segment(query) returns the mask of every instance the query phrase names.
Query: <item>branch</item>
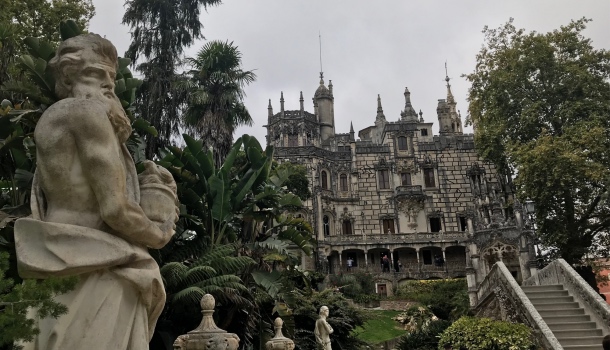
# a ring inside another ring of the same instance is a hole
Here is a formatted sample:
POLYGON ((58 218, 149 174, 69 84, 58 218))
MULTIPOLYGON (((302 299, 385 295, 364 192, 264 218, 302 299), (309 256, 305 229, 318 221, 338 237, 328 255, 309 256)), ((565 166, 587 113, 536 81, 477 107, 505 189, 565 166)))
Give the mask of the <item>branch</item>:
POLYGON ((578 223, 579 227, 580 226, 585 223, 584 222, 588 220, 595 209, 601 200, 604 193, 607 192, 607 188, 605 187, 603 188, 602 189, 602 193, 596 196, 596 197, 590 204, 586 211, 581 217, 578 223))

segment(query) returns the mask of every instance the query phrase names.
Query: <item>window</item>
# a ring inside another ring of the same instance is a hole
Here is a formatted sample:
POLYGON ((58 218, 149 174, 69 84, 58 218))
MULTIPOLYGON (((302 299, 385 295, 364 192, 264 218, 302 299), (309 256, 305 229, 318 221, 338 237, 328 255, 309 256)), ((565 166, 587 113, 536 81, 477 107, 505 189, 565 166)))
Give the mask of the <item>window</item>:
POLYGON ((321 174, 321 183, 322 189, 328 189, 328 184, 327 173, 326 171, 322 171, 321 174))
POLYGON ((298 135, 288 135, 288 146, 291 147, 297 147, 298 145, 298 135))
POLYGON ((407 138, 403 136, 399 137, 398 138, 398 149, 401 150, 407 150, 407 138))
POLYGON ((352 233, 352 224, 350 220, 343 220, 342 227, 342 231, 344 235, 351 235, 352 233))
POLYGON ((424 174, 425 186, 428 187, 436 187, 435 184, 434 169, 430 168, 425 168, 424 170, 424 174))
POLYGON ((433 232, 440 232, 441 230, 441 218, 435 217, 433 218, 429 218, 430 227, 430 231, 433 232))
POLYGON ((338 151, 341 152, 349 152, 350 150, 350 146, 338 146, 338 151))
POLYGON ((384 219, 382 220, 383 228, 383 233, 395 233, 394 224, 394 220, 392 219, 384 219))
POLYGON ((408 186, 412 185, 411 178, 411 174, 406 172, 402 172, 404 173, 401 173, 401 185, 404 186, 408 186))
POLYGON ((346 174, 341 174, 340 177, 340 191, 346 192, 347 190, 348 192, 348 187, 347 176, 346 174))
POLYGON ((468 230, 467 220, 466 217, 462 216, 458 216, 459 224, 460 231, 464 232, 468 230))
POLYGON ((324 214, 323 219, 323 229, 324 235, 325 237, 330 236, 330 221, 328 216, 324 214))
POLYGON ((421 136, 428 136, 428 129, 421 129, 420 132, 421 136))
POLYGON ((379 188, 382 189, 388 189, 390 188, 389 179, 389 172, 386 168, 386 170, 379 170, 378 174, 379 178, 379 188))

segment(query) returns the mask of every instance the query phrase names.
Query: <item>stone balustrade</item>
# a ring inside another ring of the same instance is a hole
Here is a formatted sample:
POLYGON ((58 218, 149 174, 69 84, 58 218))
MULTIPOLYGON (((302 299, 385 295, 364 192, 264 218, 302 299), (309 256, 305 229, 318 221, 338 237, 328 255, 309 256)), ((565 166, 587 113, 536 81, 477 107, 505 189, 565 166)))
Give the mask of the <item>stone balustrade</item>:
POLYGON ((347 243, 376 243, 391 244, 414 243, 421 243, 449 241, 455 241, 462 242, 468 240, 468 232, 429 232, 407 233, 373 234, 351 235, 330 236, 324 237, 324 242, 336 244, 347 243))

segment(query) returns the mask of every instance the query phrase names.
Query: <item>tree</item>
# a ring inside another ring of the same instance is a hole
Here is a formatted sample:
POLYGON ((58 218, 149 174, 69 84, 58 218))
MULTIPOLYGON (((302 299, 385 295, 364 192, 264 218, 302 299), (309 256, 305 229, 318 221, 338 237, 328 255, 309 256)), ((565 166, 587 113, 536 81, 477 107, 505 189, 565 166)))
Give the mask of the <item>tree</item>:
POLYGON ((228 153, 233 143, 233 134, 237 125, 252 125, 252 119, 243 102, 244 94, 244 87, 254 81, 257 76, 251 71, 245 71, 241 69, 241 53, 233 43, 218 41, 210 41, 204 45, 195 57, 186 60, 193 67, 187 74, 188 78, 183 84, 188 96, 184 118, 186 125, 200 138, 204 141, 206 147, 212 147, 214 150, 216 167, 220 166, 228 153))
POLYGON ((288 178, 288 180, 285 184, 288 190, 298 196, 302 200, 304 201, 311 198, 311 192, 309 186, 309 181, 307 177, 307 173, 305 168, 303 165, 290 163, 291 162, 286 162, 274 167, 272 170, 273 173, 278 173, 284 171, 288 171, 292 174, 288 178))
POLYGON ((549 33, 526 32, 513 26, 512 19, 499 29, 484 28, 485 44, 478 55, 475 71, 465 76, 472 84, 469 93, 469 121, 475 126, 475 143, 481 155, 506 175, 515 177, 514 184, 518 199, 531 198, 536 204, 536 220, 539 237, 555 258, 559 256, 571 263, 576 263, 588 252, 604 245, 600 240, 608 235, 610 224, 610 209, 607 198, 608 182, 610 178, 610 117, 610 52, 592 47, 592 42, 581 34, 589 20, 582 18, 549 33))
POLYGON ((199 19, 202 5, 205 10, 209 6, 220 4, 222 0, 161 0, 157 1, 139 0, 131 0, 126 2, 126 11, 123 18, 123 23, 131 26, 132 42, 126 54, 134 64, 143 56, 147 61, 137 66, 144 77, 144 83, 138 94, 138 112, 141 117, 149 121, 158 131, 160 135, 156 138, 147 138, 146 157, 152 160, 160 146, 166 146, 170 144, 170 137, 178 135, 180 123, 179 108, 184 100, 184 96, 179 94, 174 87, 176 73, 184 48, 189 46, 197 39, 202 38, 202 25, 199 19))

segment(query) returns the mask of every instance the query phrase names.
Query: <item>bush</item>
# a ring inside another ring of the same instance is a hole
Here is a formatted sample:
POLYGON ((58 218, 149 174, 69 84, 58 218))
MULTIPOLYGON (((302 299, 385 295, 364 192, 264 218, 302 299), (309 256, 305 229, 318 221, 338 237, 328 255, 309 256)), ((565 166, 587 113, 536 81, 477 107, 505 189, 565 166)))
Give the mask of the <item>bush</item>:
POLYGON ((449 279, 445 280, 409 281, 398 288, 397 295, 403 298, 412 300, 427 306, 438 318, 448 320, 456 320, 469 312, 469 300, 467 292, 467 284, 465 279, 449 279))
POLYGON ((430 323, 427 328, 409 333, 400 339, 397 345, 397 350, 436 350, 439 343, 439 335, 449 327, 451 323, 448 321, 442 320, 438 320, 430 323))
POLYGON ((359 339, 354 335, 353 331, 356 327, 364 324, 364 315, 362 311, 350 305, 345 297, 339 293, 335 293, 332 289, 328 289, 319 293, 315 292, 308 295, 304 295, 297 292, 293 293, 294 300, 290 306, 294 308, 293 311, 295 335, 293 339, 296 345, 296 350, 315 350, 317 346, 313 332, 320 307, 326 305, 329 309, 329 316, 327 320, 335 332, 331 335, 331 344, 333 349, 357 349, 364 345, 364 342, 359 339))
POLYGON ((486 318, 462 317, 454 323, 441 334, 438 349, 442 350, 444 344, 449 343, 456 349, 464 348, 470 350, 529 350, 534 346, 531 336, 531 331, 526 325, 493 320, 486 318))
POLYGON ((372 302, 379 301, 381 297, 377 294, 362 294, 357 296, 353 299, 356 303, 360 304, 364 304, 372 302))
POLYGON ((375 294, 375 283, 371 274, 360 272, 352 274, 336 275, 330 275, 329 278, 332 285, 339 287, 341 292, 348 298, 356 298, 362 295, 368 295, 375 294))

